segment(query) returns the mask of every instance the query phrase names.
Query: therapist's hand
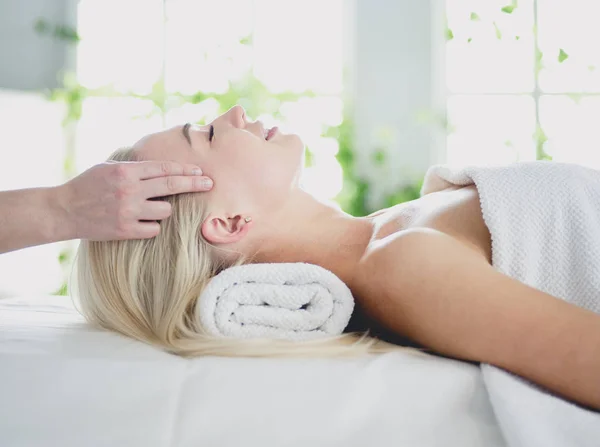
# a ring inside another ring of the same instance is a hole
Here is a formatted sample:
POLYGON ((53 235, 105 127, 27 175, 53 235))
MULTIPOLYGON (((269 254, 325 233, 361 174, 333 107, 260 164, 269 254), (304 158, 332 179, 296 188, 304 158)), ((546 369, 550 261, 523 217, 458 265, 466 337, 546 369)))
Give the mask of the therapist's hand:
POLYGON ((108 162, 96 165, 63 185, 56 188, 58 199, 65 214, 63 221, 71 238, 98 240, 142 239, 154 237, 159 233, 160 227, 158 221, 171 215, 171 205, 163 201, 151 201, 147 199, 181 193, 209 191, 212 187, 212 180, 204 176, 197 166, 165 161, 144 161, 142 162, 108 162))

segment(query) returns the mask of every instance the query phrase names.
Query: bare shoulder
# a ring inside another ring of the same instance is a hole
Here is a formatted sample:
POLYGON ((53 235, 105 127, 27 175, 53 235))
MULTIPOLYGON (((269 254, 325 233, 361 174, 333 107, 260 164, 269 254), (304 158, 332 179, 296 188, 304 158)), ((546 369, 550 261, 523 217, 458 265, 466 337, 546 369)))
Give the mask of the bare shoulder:
POLYGON ((394 290, 395 296, 414 295, 419 290, 409 290, 410 287, 419 286, 422 280, 430 278, 432 274, 442 274, 452 269, 460 269, 477 265, 489 265, 482 255, 460 240, 444 232, 435 229, 423 227, 414 227, 396 233, 371 243, 360 262, 361 274, 365 279, 372 278, 377 278, 386 285, 386 289, 402 287, 402 294, 394 290))
POLYGON ((475 297, 472 280, 476 275, 480 291, 493 287, 495 275, 486 275, 481 272, 490 273, 493 269, 482 255, 461 241, 443 232, 428 228, 411 228, 392 235, 372 244, 361 261, 360 268, 361 299, 364 308, 372 317, 390 329, 444 354, 471 360, 482 361, 478 358, 479 346, 470 346, 468 342, 469 336, 465 333, 466 343, 455 345, 446 344, 450 340, 456 341, 459 327, 466 328, 463 323, 465 316, 473 313, 465 313, 465 293, 475 297))

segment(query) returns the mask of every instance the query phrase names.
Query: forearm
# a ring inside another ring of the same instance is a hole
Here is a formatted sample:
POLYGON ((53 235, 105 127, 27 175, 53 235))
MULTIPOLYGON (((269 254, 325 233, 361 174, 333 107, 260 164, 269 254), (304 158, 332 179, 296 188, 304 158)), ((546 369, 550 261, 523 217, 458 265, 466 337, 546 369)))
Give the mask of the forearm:
POLYGON ((0 192, 0 253, 16 250, 27 247, 65 240, 73 238, 66 221, 66 213, 60 199, 59 188, 34 188, 30 189, 0 192))
POLYGON ((600 315, 561 301, 547 304, 560 308, 565 319, 552 322, 537 334, 521 334, 519 346, 503 358, 499 365, 545 387, 563 397, 600 411, 600 315))

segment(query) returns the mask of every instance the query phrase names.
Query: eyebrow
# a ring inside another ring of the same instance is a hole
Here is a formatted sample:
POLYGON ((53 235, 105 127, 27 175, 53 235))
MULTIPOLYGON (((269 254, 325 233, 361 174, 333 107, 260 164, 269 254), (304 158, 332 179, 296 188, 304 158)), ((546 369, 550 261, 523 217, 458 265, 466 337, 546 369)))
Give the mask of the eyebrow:
POLYGON ((191 127, 191 123, 186 123, 182 128, 182 133, 184 137, 191 147, 191 141, 189 133, 189 128, 191 127))

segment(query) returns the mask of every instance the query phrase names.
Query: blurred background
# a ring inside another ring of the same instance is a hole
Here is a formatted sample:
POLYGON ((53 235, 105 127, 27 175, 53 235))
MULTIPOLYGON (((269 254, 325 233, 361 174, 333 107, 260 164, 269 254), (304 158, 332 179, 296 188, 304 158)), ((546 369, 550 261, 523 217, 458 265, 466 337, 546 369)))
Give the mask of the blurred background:
MULTIPOLYGON (((304 187, 317 196, 335 201, 346 211, 357 216, 417 197, 425 171, 433 164, 490 164, 541 159, 574 162, 600 168, 600 25, 600 4, 594 0, 157 0, 0 0, 0 190, 58 185, 104 159, 115 149, 132 143, 145 134, 188 121, 204 123, 237 103, 244 106, 249 116, 300 134, 307 146, 304 187)), ((0 296, 15 293, 64 293, 77 242, 64 242, 0 255, 0 296)))

